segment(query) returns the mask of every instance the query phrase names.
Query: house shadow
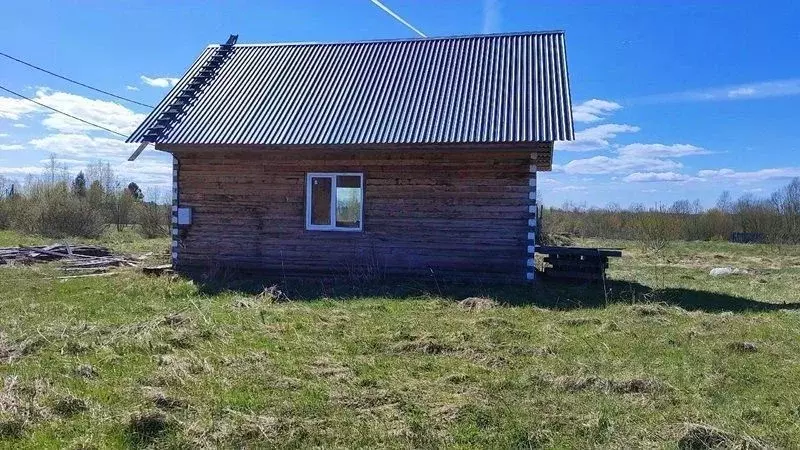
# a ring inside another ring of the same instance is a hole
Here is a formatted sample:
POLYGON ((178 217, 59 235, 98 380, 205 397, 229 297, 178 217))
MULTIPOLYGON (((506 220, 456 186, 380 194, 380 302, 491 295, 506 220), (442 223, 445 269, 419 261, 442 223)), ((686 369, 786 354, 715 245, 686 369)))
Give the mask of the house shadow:
POLYGON ((346 277, 288 278, 265 277, 261 275, 238 272, 211 279, 189 274, 202 293, 212 295, 231 291, 241 295, 258 295, 273 286, 289 299, 295 301, 313 301, 323 299, 343 301, 356 301, 360 299, 379 298, 402 301, 424 298, 439 298, 456 301, 469 297, 486 297, 510 306, 533 306, 550 309, 567 310, 586 308, 598 308, 617 303, 655 302, 679 307, 691 311, 720 312, 754 312, 784 309, 800 309, 800 302, 786 303, 768 303, 723 293, 683 288, 665 288, 655 290, 639 283, 619 280, 608 280, 604 283, 557 280, 540 277, 534 285, 504 285, 475 282, 459 282, 440 279, 405 279, 401 278, 355 281, 346 277))

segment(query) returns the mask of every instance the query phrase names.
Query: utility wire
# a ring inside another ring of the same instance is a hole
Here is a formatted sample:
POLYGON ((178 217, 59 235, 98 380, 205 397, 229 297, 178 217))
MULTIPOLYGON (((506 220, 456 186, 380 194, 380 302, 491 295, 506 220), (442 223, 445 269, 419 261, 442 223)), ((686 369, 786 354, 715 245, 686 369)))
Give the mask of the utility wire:
POLYGON ((35 104, 53 111, 84 123, 89 125, 126 138, 128 137, 127 135, 119 132, 75 116, 41 103, 28 97, 6 88, 0 85, 0 89, 18 97, 29 101, 35 104))
POLYGON ((109 96, 122 100, 153 109, 154 106, 146 104, 118 95, 99 89, 53 72, 22 60, 2 52, 0 52, 0 55, 40 71, 67 81, 109 96))

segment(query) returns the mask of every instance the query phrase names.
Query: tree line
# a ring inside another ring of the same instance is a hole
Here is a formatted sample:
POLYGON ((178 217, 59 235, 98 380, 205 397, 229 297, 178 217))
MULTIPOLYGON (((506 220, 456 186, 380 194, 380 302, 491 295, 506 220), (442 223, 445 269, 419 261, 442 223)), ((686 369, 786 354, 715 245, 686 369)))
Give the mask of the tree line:
POLYGON ((130 228, 148 238, 168 235, 171 221, 169 205, 154 201, 145 201, 141 188, 134 182, 124 183, 117 177, 109 163, 100 161, 88 165, 86 169, 73 176, 66 167, 58 164, 55 157, 51 157, 43 173, 38 176, 28 176, 24 183, 15 183, 0 176, 0 229, 13 229, 21 232, 57 238, 76 236, 77 237, 98 238, 111 228, 120 231, 130 228))
POLYGON ((587 208, 567 204, 559 208, 545 208, 542 212, 542 232, 546 239, 553 239, 559 235, 621 239, 635 239, 644 241, 653 247, 659 247, 671 240, 729 240, 738 233, 745 233, 754 240, 772 243, 800 244, 800 178, 796 178, 767 197, 759 197, 749 194, 734 199, 730 192, 723 192, 713 208, 703 208, 699 201, 691 202, 687 200, 676 201, 671 205, 657 205, 649 208, 642 205, 633 205, 627 209, 613 203, 605 208, 587 208))

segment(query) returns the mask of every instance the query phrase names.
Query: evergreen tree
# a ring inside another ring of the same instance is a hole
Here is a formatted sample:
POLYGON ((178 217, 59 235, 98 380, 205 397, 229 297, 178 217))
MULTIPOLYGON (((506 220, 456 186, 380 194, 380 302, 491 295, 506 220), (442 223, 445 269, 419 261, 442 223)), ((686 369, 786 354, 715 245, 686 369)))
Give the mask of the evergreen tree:
POLYGON ((144 196, 142 191, 139 187, 135 182, 132 182, 128 184, 127 189, 128 192, 135 200, 140 201, 142 200, 144 196))
POLYGON ((72 192, 76 197, 81 198, 85 198, 87 194, 86 178, 82 170, 75 178, 72 184, 72 192))

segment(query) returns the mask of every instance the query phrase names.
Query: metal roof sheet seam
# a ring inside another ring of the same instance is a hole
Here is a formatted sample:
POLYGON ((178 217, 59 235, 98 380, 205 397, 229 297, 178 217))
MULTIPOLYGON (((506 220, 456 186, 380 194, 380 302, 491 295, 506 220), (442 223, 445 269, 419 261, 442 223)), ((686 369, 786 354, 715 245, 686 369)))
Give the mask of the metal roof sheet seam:
MULTIPOLYGON (((564 34, 560 32, 536 32, 342 43, 237 44, 227 59, 171 126, 156 142, 166 144, 220 144, 309 145, 526 142, 570 140, 574 137, 564 34)), ((141 142, 146 132, 220 46, 207 47, 170 92, 129 138, 128 142, 141 142)))

